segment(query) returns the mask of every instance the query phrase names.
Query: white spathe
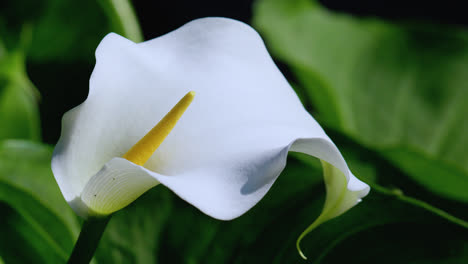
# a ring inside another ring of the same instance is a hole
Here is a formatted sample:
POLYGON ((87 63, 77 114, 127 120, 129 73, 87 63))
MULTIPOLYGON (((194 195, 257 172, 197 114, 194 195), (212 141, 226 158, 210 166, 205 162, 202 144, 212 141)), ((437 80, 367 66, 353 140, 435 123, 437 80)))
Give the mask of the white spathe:
POLYGON ((91 77, 89 94, 87 100, 64 115, 61 137, 55 149, 52 161, 52 169, 63 195, 77 213, 83 217, 109 214, 126 206, 152 187, 160 183, 166 186, 182 198, 214 218, 228 220, 240 216, 255 205, 266 193, 284 168, 288 151, 298 151, 314 156, 325 162, 326 183, 328 192, 324 212, 328 218, 338 215, 350 208, 369 192, 369 187, 353 176, 339 151, 319 125, 305 110, 291 87, 273 62, 257 32, 244 23, 224 18, 203 18, 191 22, 172 32, 158 38, 138 44, 112 33, 103 39, 96 51, 96 65, 91 77), (191 89, 196 92, 196 97, 170 134, 144 166, 138 166, 121 157, 163 117, 191 89))

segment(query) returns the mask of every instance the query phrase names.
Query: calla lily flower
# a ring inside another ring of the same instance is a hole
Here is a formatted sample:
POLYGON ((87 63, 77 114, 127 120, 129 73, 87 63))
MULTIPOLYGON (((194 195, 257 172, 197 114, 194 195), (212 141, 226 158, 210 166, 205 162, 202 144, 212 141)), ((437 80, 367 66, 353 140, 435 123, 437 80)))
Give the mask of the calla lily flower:
POLYGON ((369 187, 354 176, 337 148, 315 120, 304 108, 288 82, 275 65, 257 32, 244 23, 224 18, 203 18, 191 22, 172 32, 152 40, 136 44, 112 32, 103 39, 96 51, 96 65, 91 77, 88 99, 64 115, 61 136, 53 154, 52 169, 62 193, 75 212, 84 218, 110 214, 126 206, 152 187, 161 184, 206 214, 217 219, 230 220, 243 214, 255 205, 267 192, 285 167, 288 151, 300 152, 319 158, 323 163, 327 196, 320 222, 336 216, 355 205, 369 192, 369 187))

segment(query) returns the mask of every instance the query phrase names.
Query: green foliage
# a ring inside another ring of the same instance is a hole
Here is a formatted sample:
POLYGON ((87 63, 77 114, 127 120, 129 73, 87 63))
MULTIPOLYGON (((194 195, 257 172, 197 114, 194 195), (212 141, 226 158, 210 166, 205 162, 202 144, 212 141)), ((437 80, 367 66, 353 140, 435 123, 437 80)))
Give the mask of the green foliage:
POLYGON ((24 54, 20 51, 9 52, 4 49, 0 42, 0 124, 2 124, 0 131, 0 140, 13 138, 20 139, 40 140, 40 126, 39 113, 37 103, 37 92, 27 77, 25 71, 25 67, 24 54))
POLYGON ((136 201, 123 210, 119 211, 113 215, 110 221, 96 253, 96 260, 100 263, 157 263, 156 256, 162 243, 167 243, 159 238, 164 229, 168 221, 173 221, 170 217, 172 206, 173 195, 164 187, 158 186, 145 194, 136 201))
POLYGON ((2 235, 2 239, 0 241, 0 253, 7 263, 34 263, 38 262, 45 263, 63 263, 66 259, 66 254, 62 249, 58 247, 55 241, 52 241, 42 228, 38 228, 35 224, 27 218, 22 216, 15 210, 4 203, 0 202, 0 209, 3 216, 0 220, 0 231, 2 235))
MULTIPOLYGON (((254 24, 261 32, 274 56, 287 64, 299 81, 294 86, 306 106, 317 110, 317 119, 328 128, 354 173, 372 186, 371 192, 362 203, 343 215, 322 225, 303 239, 302 248, 311 263, 466 263, 468 258, 468 230, 460 226, 465 222, 429 205, 433 203, 459 217, 468 217, 466 207, 468 200, 468 123, 463 121, 468 110, 464 102, 468 95, 466 76, 468 69, 468 34, 462 30, 448 27, 387 23, 373 19, 360 19, 330 12, 309 0, 259 0, 254 7, 254 24), (407 197, 405 193, 415 194, 429 203, 407 197)), ((26 74, 26 66, 30 61, 36 65, 67 64, 72 70, 76 62, 92 66, 94 51, 101 38, 111 30, 138 41, 142 39, 132 10, 127 0, 73 1, 50 0, 22 1, 4 3, 0 12, 0 263, 64 263, 68 257, 79 232, 79 221, 61 195, 50 169, 52 147, 40 143, 40 125, 37 105, 40 97, 26 74)), ((131 205, 112 216, 94 259, 95 263, 305 263, 296 252, 295 240, 321 212, 325 196, 321 164, 316 159, 302 155, 292 154, 284 171, 265 198, 244 216, 229 222, 215 220, 201 213, 162 186, 152 189, 131 205)), ((52 85, 60 87, 64 84, 56 81, 52 85)))
POLYGON ((265 38, 273 54, 289 65, 308 94, 311 102, 317 110, 319 122, 346 134, 361 144, 379 152, 403 170, 416 181, 430 190, 452 199, 468 202, 468 191, 468 123, 464 121, 468 111, 465 101, 468 96, 467 74, 468 70, 468 32, 457 28, 415 24, 393 24, 371 19, 359 19, 329 11, 308 0, 265 0, 257 2, 254 23, 265 38))
MULTIPOLYGON (((259 209, 251 211, 245 217, 229 222, 215 220, 205 215, 173 194, 163 186, 159 186, 149 191, 126 209, 116 213, 111 220, 102 240, 96 256, 97 262, 128 263, 223 263, 232 261, 238 248, 248 249, 268 227, 273 228, 279 223, 277 218, 297 209, 297 204, 291 204, 289 200, 296 195, 308 193, 311 186, 321 186, 321 172, 315 169, 311 171, 305 165, 291 159, 287 174, 279 187, 273 187, 275 194, 269 196, 262 201, 259 209), (303 169, 308 169, 309 173, 304 173, 303 169), (278 210, 279 206, 283 209, 278 210)), ((319 214, 324 196, 315 203, 314 214, 319 214)), ((318 197, 323 195, 323 191, 320 187, 318 197)))
POLYGON ((28 60, 44 62, 53 61, 78 60, 93 61, 93 53, 100 40, 110 31, 110 27, 105 15, 96 2, 92 0, 76 1, 50 0, 30 1, 21 0, 17 1, 8 1, 0 12, 0 33, 7 48, 12 49, 16 46, 20 37, 18 33, 26 29, 30 31, 28 43, 24 46, 28 60))
POLYGON ((63 262, 71 251, 74 239, 78 233, 78 225, 77 218, 63 198, 53 177, 50 167, 52 148, 41 144, 28 141, 8 140, 0 142, 0 205, 2 212, 0 227, 2 235, 0 242, 0 254, 8 263, 17 261, 21 263, 34 262, 59 263, 63 262), (25 255, 24 248, 28 249, 25 255))
MULTIPOLYGON (((240 218, 227 222, 217 221, 201 213, 161 186, 154 188, 126 209, 115 214, 109 224, 97 253, 97 262, 128 263, 304 263, 295 250, 295 243, 298 236, 319 214, 323 206, 324 194, 320 163, 302 156, 300 160, 296 158, 289 158, 287 167, 265 198, 252 210, 240 218)), ((324 224, 303 239, 303 248, 311 263, 342 263, 344 259, 349 261, 360 260, 364 263, 409 263, 425 263, 425 261, 456 263, 468 258, 466 243, 467 230, 444 221, 426 210, 419 208, 388 195, 373 191, 363 202, 342 216, 324 224), (431 253, 424 253, 424 248, 431 249, 431 253), (405 262, 397 262, 398 258, 405 262)), ((353 168, 372 166, 355 162, 353 168)), ((377 168, 366 170, 378 173, 377 168)))
POLYGON ((137 19, 132 6, 129 0, 98 0, 97 2, 99 3, 106 14, 111 25, 111 27, 115 33, 122 35, 131 40, 138 43, 143 41, 142 33, 137 19))

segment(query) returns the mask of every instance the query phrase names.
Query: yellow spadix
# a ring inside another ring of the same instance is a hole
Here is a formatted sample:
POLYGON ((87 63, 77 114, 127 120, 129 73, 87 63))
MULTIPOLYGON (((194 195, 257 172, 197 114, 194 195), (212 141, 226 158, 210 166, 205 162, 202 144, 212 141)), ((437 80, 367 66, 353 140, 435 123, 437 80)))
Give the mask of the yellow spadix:
POLYGON ((172 130, 180 118, 186 110, 193 100, 195 93, 194 91, 190 91, 161 119, 159 123, 155 126, 141 139, 122 157, 140 166, 144 165, 172 130))

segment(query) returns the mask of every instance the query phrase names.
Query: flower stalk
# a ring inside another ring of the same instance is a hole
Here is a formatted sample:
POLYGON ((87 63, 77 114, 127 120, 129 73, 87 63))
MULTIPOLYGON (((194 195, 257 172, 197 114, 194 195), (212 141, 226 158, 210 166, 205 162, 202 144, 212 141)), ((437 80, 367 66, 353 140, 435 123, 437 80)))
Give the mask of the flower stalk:
POLYGON ((80 233, 71 255, 67 263, 70 264, 81 264, 90 262, 98 246, 99 242, 110 219, 111 215, 101 218, 90 218, 86 220, 83 224, 82 229, 80 233))

